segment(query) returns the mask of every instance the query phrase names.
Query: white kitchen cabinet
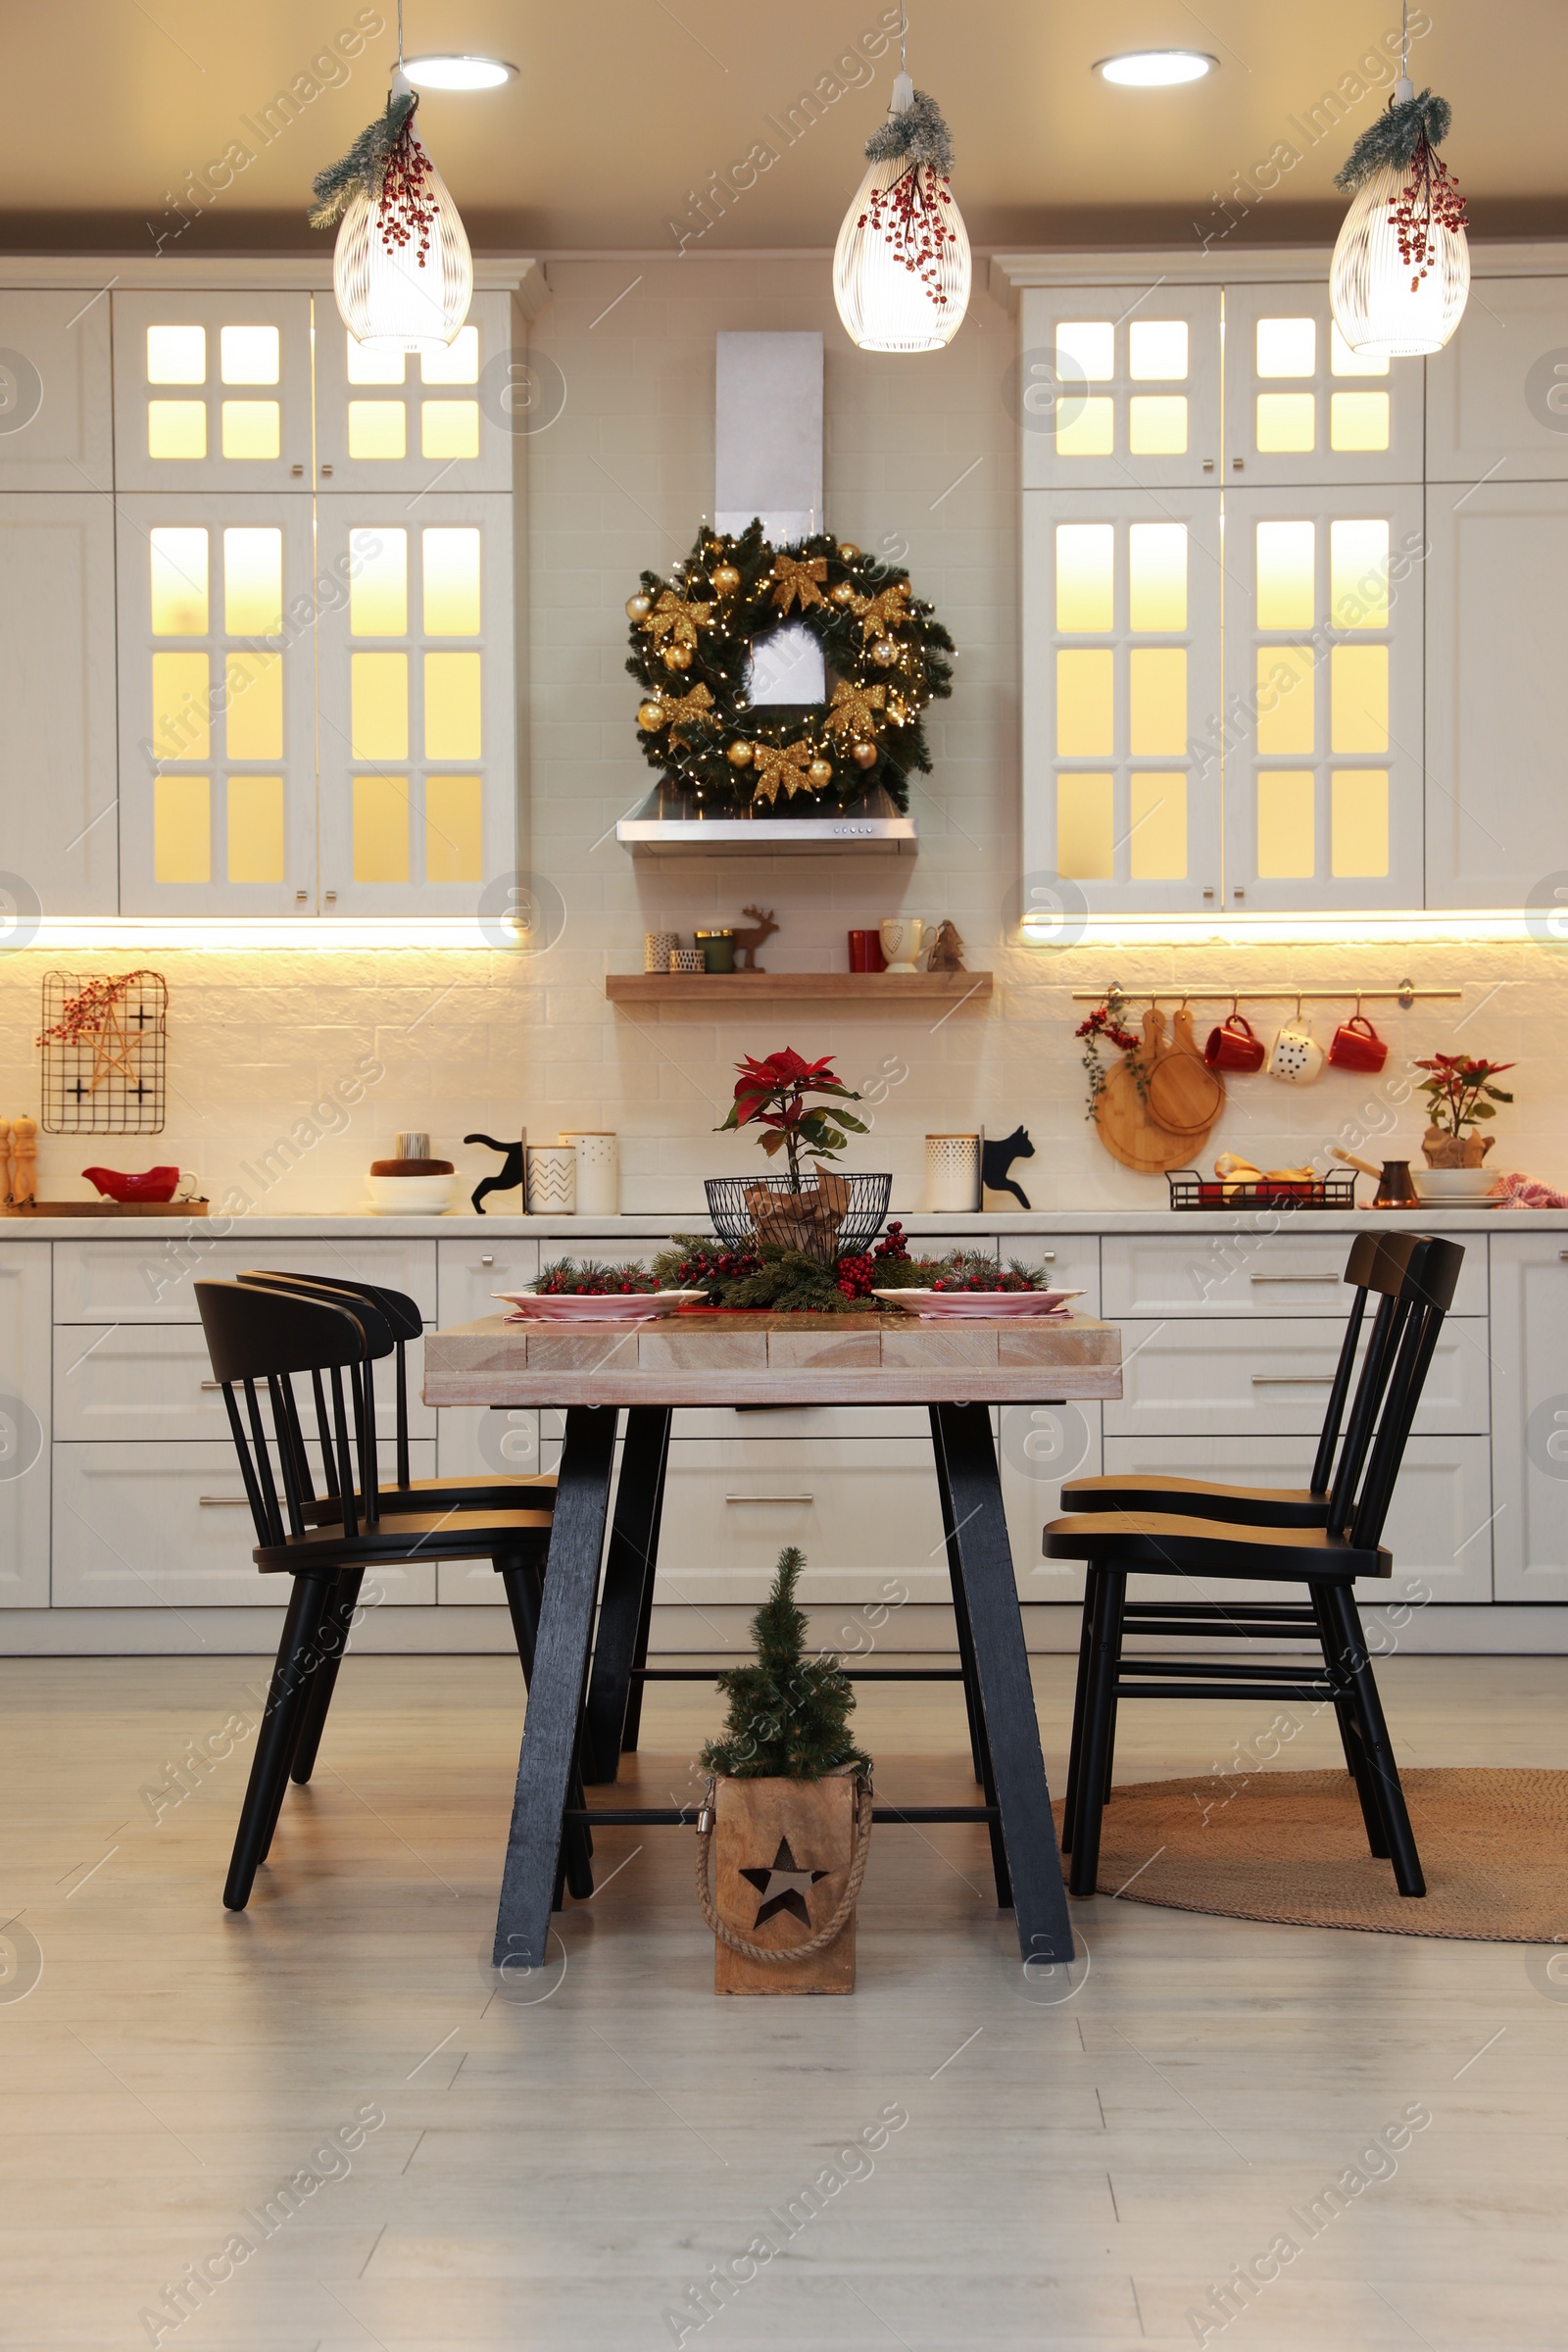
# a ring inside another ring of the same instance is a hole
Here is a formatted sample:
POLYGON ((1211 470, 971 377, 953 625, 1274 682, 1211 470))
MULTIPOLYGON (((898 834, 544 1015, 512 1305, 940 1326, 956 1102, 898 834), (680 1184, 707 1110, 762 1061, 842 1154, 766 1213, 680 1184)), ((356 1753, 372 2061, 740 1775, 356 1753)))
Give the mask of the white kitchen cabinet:
POLYGON ((323 496, 318 503, 319 567, 348 580, 347 594, 323 605, 319 623, 319 793, 323 913, 362 915, 395 911, 472 916, 487 882, 500 880, 515 863, 517 804, 512 501, 505 496, 406 498, 366 492, 323 496))
POLYGON ((1568 476, 1568 277, 1476 278, 1460 328, 1443 350, 1427 362, 1427 475, 1431 482, 1473 484, 1498 472, 1506 482, 1561 480, 1568 476))
POLYGON ((109 299, 74 290, 0 288, 0 491, 108 491, 113 485, 114 450, 111 398, 111 334, 109 299))
POLYGON ((1236 909, 1419 906, 1423 871, 1422 698, 1425 574, 1422 495, 1418 488, 1346 487, 1231 489, 1226 496, 1224 666, 1229 732, 1225 754, 1225 900, 1236 909))
POLYGON ((1221 546, 1219 499, 1204 490, 1141 491, 1121 480, 1114 488, 1024 494, 1022 578, 1024 866, 1026 874, 1060 877, 1090 909, 1217 910, 1221 884, 1219 733, 1221 709, 1220 633, 1221 546))
POLYGON ((512 299, 504 293, 480 292, 473 296, 466 322, 447 349, 416 355, 366 351, 345 327, 332 303, 323 296, 317 301, 315 349, 318 485, 335 492, 398 493, 509 491, 514 487, 514 401, 528 380, 526 350, 514 336, 512 299))
MULTIPOLYGON (((1103 1405, 1105 1440, 1117 1437, 1238 1435, 1305 1436, 1318 1433, 1343 1336, 1323 1318, 1259 1317, 1256 1322, 1178 1320, 1156 1325, 1123 1324, 1124 1395, 1103 1405)), ((1414 1425, 1422 1434, 1484 1434, 1489 1427, 1488 1328, 1485 1318, 1448 1317, 1439 1336, 1414 1425)))
POLYGON ((1022 482, 1028 489, 1193 488, 1219 484, 1220 470, 1220 294, 1218 288, 1151 284, 1033 289, 1023 295, 1016 403, 1021 432, 1022 482))
POLYGON ((171 494, 213 492, 221 496, 312 490, 312 294, 259 289, 245 292, 120 291, 114 292, 116 483, 120 489, 171 494))
POLYGON ((1364 358, 1349 349, 1334 324, 1326 283, 1298 282, 1231 285, 1225 293, 1225 479, 1227 487, 1420 483, 1423 458, 1423 384, 1421 364, 1364 358))
MULTIPOLYGON (((57 1442, 214 1440, 232 1443, 220 1387, 213 1379, 205 1338, 200 1325, 129 1323, 106 1326, 61 1325, 55 1352, 55 1430, 57 1442)), ((407 1348, 410 1433, 419 1439, 435 1438, 436 1412, 421 1401, 422 1341, 407 1348)), ((376 1364, 374 1389, 379 1434, 388 1437, 395 1433, 395 1358, 385 1357, 376 1364)), ((316 1428, 308 1382, 301 1380, 296 1389, 314 1460, 316 1428)))
POLYGON ((1568 744, 1561 721, 1560 695, 1568 591, 1568 483, 1515 481, 1505 476, 1463 491, 1433 485, 1427 495, 1428 583, 1426 891, 1429 905, 1472 908, 1540 905, 1549 937, 1564 937, 1568 860, 1568 744))
POLYGON ((436 1247, 434 1242, 394 1237, 297 1240, 287 1236, 245 1233, 243 1220, 236 1221, 235 1238, 214 1240, 202 1231, 203 1219, 167 1234, 149 1220, 142 1240, 55 1243, 55 1317, 58 1324, 166 1323, 199 1324, 200 1314, 192 1284, 200 1280, 231 1281, 247 1270, 299 1273, 329 1280, 335 1277, 376 1282, 414 1297, 426 1323, 436 1318, 436 1247))
POLYGON ((0 1248, 0 1608, 48 1606, 51 1529, 50 1489, 51 1394, 50 1267, 47 1244, 24 1244, 0 1248))
POLYGON ((928 1434, 925 1440, 776 1439, 675 1440, 670 1446, 656 1593, 661 1603, 759 1602, 785 1544, 799 1544, 807 1556, 802 1600, 830 1592, 833 1603, 861 1604, 889 1598, 884 1589, 892 1579, 915 1601, 944 1600, 950 1592, 941 1515, 928 1434))
POLYGON ((1492 1363, 1495 1595, 1502 1601, 1568 1601, 1568 1232, 1494 1236, 1491 1244, 1493 1288, 1492 1363))
MULTIPOLYGON (((1312 1213, 1293 1217, 1287 1210, 1278 1217, 1279 1231, 1107 1234, 1102 1245, 1104 1316, 1108 1319, 1170 1317, 1330 1317, 1343 1327, 1353 1296, 1343 1281, 1352 1240, 1342 1230, 1315 1230, 1312 1213)), ((1485 1316, 1488 1301, 1486 1238, 1472 1234, 1451 1237, 1464 1251, 1451 1312, 1464 1317, 1485 1316)))
MULTIPOLYGON (((261 1573, 251 1556, 256 1540, 232 1444, 173 1442, 165 1444, 69 1443, 54 1447, 54 1511, 53 1604, 58 1608, 108 1607, 173 1610, 198 1606, 283 1607, 291 1581, 287 1573, 261 1573)), ((436 1597, 436 1562, 369 1569, 361 1602, 378 1606, 377 1590, 389 1604, 432 1603, 436 1597)), ((434 1475, 434 1446, 425 1440, 411 1446, 413 1476, 434 1475)), ((390 1448, 381 1447, 381 1475, 391 1477, 394 1465, 390 1448)))
MULTIPOLYGON (((1485 1603, 1493 1598, 1493 1513, 1490 1449, 1485 1436, 1443 1437, 1415 1434, 1409 1440, 1382 1540, 1394 1558, 1394 1573, 1388 1588, 1368 1580, 1356 1589, 1363 1606, 1425 1592, 1435 1601, 1485 1603)), ((1305 1487, 1316 1450, 1313 1437, 1195 1435, 1180 1439, 1113 1438, 1104 1445, 1105 1469, 1116 1474, 1142 1473, 1261 1487, 1305 1487)), ((1292 1587, 1193 1578, 1184 1580, 1184 1597, 1213 1600, 1291 1597, 1292 1587)))
POLYGON ((171 495, 124 497, 118 501, 122 910, 130 914, 314 914, 317 903, 316 553, 309 498, 171 495))
MULTIPOLYGON (((0 863, 29 894, 18 914, 112 914, 118 907, 118 804, 115 639, 115 514, 113 498, 80 488, 72 492, 40 489, 0 495, 0 863)), ((0 903, 0 941, 12 917, 0 903)), ((0 459, 0 483, 11 478, 0 459)))

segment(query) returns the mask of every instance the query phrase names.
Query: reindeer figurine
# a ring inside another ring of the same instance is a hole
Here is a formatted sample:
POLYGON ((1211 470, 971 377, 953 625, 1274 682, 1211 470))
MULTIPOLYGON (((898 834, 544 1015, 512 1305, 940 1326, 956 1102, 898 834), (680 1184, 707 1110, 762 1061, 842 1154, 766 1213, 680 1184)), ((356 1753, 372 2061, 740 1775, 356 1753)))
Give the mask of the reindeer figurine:
POLYGON ((743 912, 755 918, 755 927, 740 928, 733 930, 734 969, 748 969, 755 972, 762 968, 757 964, 757 952, 779 928, 770 910, 763 910, 754 905, 743 906, 743 912))

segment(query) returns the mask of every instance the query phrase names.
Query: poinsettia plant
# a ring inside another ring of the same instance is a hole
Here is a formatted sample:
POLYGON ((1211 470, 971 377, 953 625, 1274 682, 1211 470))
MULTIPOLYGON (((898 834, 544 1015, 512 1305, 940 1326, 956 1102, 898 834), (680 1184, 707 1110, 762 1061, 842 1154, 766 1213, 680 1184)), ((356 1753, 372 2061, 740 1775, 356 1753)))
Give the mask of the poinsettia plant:
POLYGON ((843 1085, 831 1065, 831 1055, 809 1063, 789 1048, 760 1059, 747 1056, 736 1066, 739 1072, 730 1112, 715 1133, 759 1124, 762 1151, 770 1156, 785 1152, 791 1192, 801 1192, 802 1159, 808 1157, 818 1165, 846 1149, 848 1131, 863 1134, 870 1130, 852 1113, 807 1101, 811 1096, 828 1097, 838 1103, 861 1099, 858 1092, 843 1085))
POLYGON ((1495 1118, 1495 1102, 1512 1103, 1514 1095, 1492 1084, 1494 1077, 1514 1067, 1513 1063, 1494 1063, 1482 1058, 1442 1054, 1416 1061, 1415 1066, 1432 1073, 1418 1090, 1428 1096, 1433 1126, 1459 1138, 1462 1128, 1495 1118))

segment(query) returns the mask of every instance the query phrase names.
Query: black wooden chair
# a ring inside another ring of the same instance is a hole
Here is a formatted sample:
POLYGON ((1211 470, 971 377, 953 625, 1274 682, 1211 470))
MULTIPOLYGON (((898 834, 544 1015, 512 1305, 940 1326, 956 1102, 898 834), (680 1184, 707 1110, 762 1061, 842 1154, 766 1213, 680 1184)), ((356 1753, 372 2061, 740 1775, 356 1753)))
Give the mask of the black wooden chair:
MULTIPOLYGON (((1464 1254, 1458 1245, 1426 1236, 1396 1236, 1351 1270, 1362 1277, 1323 1433, 1331 1461, 1353 1370, 1354 1344, 1367 1293, 1380 1293, 1380 1305, 1320 1521, 1279 1515, 1317 1508, 1322 1453, 1309 1490, 1272 1494, 1274 1515, 1239 1516, 1241 1491, 1160 1479, 1142 1490, 1138 1507, 1083 1510, 1050 1523, 1044 1533, 1046 1557, 1086 1560, 1089 1568, 1062 1843, 1072 1853, 1071 1891, 1086 1895, 1096 1888, 1102 1809, 1109 1792, 1118 1700, 1125 1697, 1307 1699, 1333 1704, 1374 1855, 1391 1859, 1400 1894, 1419 1896, 1426 1888, 1352 1591, 1357 1577, 1389 1578, 1394 1562, 1379 1541, 1417 1405, 1464 1254), (1322 1671, 1277 1663, 1124 1657, 1122 1643, 1129 1631, 1180 1639, 1317 1637, 1322 1671), (1304 1586, 1307 1605, 1126 1602, 1129 1573, 1304 1586)), ((1251 1491, 1267 1510, 1272 1491, 1251 1491)))
MULTIPOLYGON (((307 1780, 367 1569, 445 1558, 489 1557, 502 1577, 525 1678, 531 1672, 551 1517, 547 1509, 385 1511, 377 1477, 370 1343, 364 1323, 343 1299, 305 1297, 269 1286, 201 1282, 194 1286, 214 1371, 222 1393, 257 1537, 253 1557, 262 1572, 290 1575, 292 1590, 222 1898, 229 1909, 243 1909, 271 1840, 290 1773, 307 1780), (333 1485, 334 1515, 312 1524, 316 1498, 293 1380, 310 1375, 317 1408, 316 1440, 333 1485)), ((573 1892, 592 1891, 586 1833, 565 1839, 563 1864, 573 1892)))
MULTIPOLYGON (((342 1278, 261 1270, 244 1272, 239 1279, 244 1285, 283 1290, 300 1296, 334 1298, 359 1316, 374 1362, 394 1356, 396 1482, 380 1489, 382 1512, 459 1510, 553 1509, 557 1483, 553 1474, 496 1474, 480 1478, 440 1477, 416 1480, 411 1476, 407 1357, 408 1343, 421 1339, 424 1322, 416 1299, 387 1287, 342 1278)), ((306 1509, 311 1524, 323 1524, 339 1515, 331 1462, 323 1456, 324 1495, 306 1509)), ((373 1392, 367 1405, 372 1428, 375 1408, 373 1392)), ((317 1409, 318 1421, 322 1408, 317 1373, 317 1409)))

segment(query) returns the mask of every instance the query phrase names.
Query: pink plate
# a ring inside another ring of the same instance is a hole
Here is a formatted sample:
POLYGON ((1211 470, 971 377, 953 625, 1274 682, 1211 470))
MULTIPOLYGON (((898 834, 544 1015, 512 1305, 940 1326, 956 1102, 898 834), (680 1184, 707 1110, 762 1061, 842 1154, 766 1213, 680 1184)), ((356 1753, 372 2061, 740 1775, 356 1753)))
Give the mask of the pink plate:
POLYGON ((504 1319, 512 1323, 535 1321, 558 1322, 621 1323, 664 1318, 676 1312, 684 1302, 707 1298, 702 1291, 683 1290, 652 1294, 562 1295, 542 1296, 532 1293, 491 1295, 516 1310, 504 1319))
POLYGON ((969 1319, 1031 1318, 1067 1314, 1067 1301, 1084 1295, 1083 1290, 1053 1290, 1024 1293, 939 1293, 925 1289, 875 1290, 874 1294, 880 1300, 923 1319, 969 1319))

